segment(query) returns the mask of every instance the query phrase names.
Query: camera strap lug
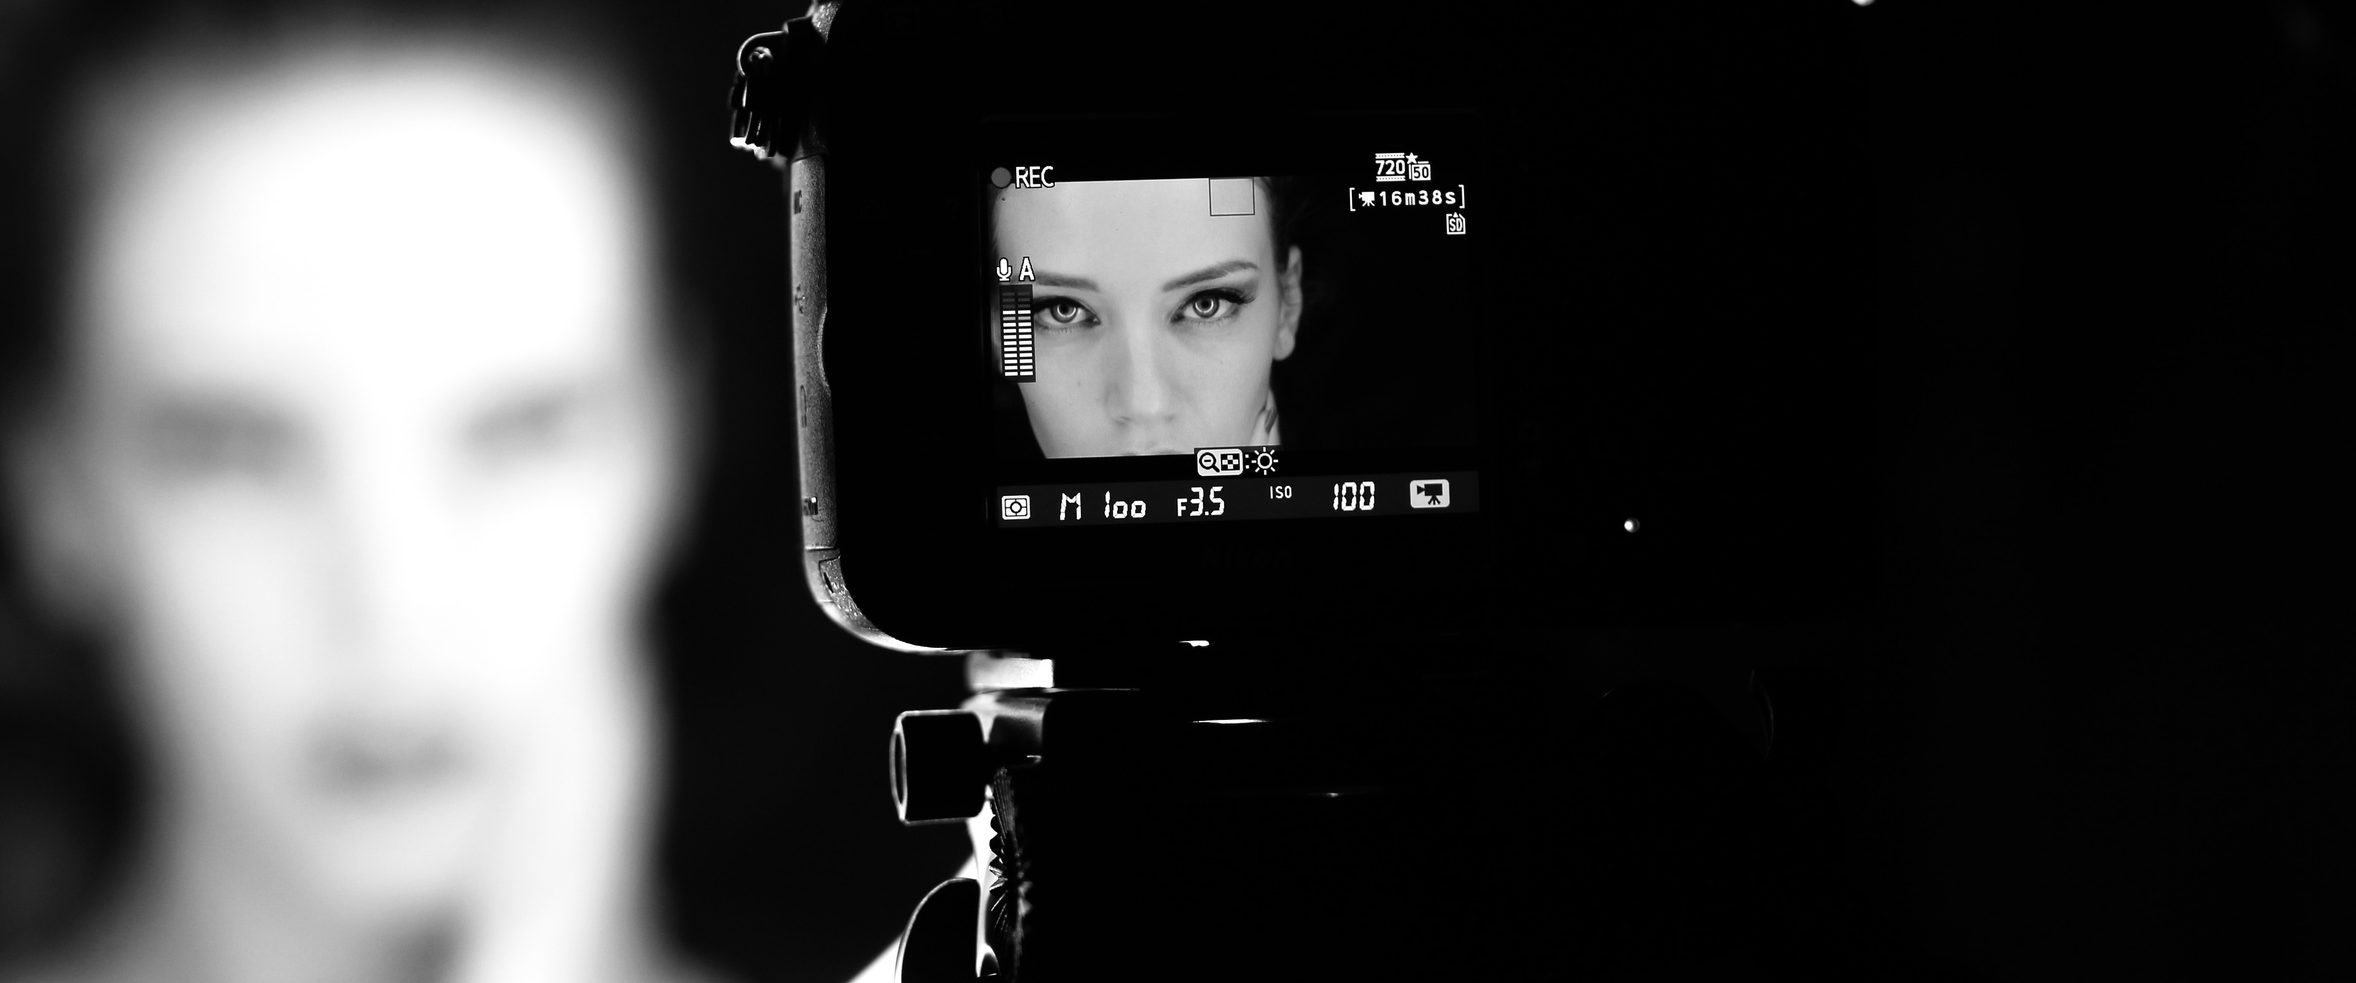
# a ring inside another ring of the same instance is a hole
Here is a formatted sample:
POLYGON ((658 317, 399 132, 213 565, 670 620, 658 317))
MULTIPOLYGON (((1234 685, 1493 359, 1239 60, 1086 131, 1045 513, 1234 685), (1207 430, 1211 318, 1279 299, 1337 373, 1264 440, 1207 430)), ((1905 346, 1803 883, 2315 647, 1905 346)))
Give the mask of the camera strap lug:
POLYGON ((811 15, 790 19, 781 30, 752 35, 740 45, 729 100, 731 115, 731 144, 765 160, 775 160, 781 148, 791 157, 805 140, 826 40, 811 15))

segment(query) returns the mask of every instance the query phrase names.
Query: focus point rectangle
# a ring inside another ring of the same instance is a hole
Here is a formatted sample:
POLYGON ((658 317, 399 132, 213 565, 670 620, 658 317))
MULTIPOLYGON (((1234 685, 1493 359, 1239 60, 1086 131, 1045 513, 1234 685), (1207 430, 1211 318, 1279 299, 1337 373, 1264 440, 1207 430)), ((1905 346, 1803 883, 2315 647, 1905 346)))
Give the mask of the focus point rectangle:
POLYGON ((1256 182, 1250 178, 1208 178, 1209 192, 1209 213, 1214 216, 1247 216, 1256 214, 1256 182))

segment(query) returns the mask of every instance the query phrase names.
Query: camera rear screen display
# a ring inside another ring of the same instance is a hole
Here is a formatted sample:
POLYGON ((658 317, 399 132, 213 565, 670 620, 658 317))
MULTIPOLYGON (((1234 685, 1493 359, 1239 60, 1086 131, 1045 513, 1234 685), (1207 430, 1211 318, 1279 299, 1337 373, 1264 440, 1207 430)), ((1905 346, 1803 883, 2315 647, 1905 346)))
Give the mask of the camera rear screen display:
POLYGON ((1001 529, 1277 519, 1437 516, 1478 511, 1483 329, 1474 255, 1481 191, 1463 122, 1446 118, 1306 124, 1283 137, 1239 142, 1217 133, 1098 127, 1094 139, 1073 139, 1070 127, 997 126, 972 172, 978 192, 980 340, 997 443, 992 515, 1001 529))

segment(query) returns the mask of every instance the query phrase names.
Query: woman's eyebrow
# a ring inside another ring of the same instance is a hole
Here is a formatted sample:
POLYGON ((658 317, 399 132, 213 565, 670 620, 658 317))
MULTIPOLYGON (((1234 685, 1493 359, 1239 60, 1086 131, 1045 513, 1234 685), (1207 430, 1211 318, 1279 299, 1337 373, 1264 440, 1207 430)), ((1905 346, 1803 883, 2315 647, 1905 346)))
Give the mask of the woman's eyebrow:
POLYGON ((1257 270, 1257 265, 1252 262, 1240 260, 1232 260, 1195 271, 1176 278, 1162 285, 1161 292, 1168 292, 1221 277, 1235 272, 1257 270))
POLYGON ((1069 276, 1050 272, 1036 271, 1036 282, 1040 285, 1095 291, 1100 290, 1092 279, 1069 276))

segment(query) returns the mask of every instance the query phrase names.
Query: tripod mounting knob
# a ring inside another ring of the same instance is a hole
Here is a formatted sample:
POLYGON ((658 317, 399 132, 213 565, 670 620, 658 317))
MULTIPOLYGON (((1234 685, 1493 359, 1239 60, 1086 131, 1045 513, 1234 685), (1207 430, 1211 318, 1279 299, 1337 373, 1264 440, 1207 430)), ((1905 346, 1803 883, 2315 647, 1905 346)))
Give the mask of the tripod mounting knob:
POLYGON ((891 771, 895 803, 904 825, 963 821, 981 812, 990 769, 981 721, 974 713, 965 710, 907 711, 898 716, 892 739, 891 771))

